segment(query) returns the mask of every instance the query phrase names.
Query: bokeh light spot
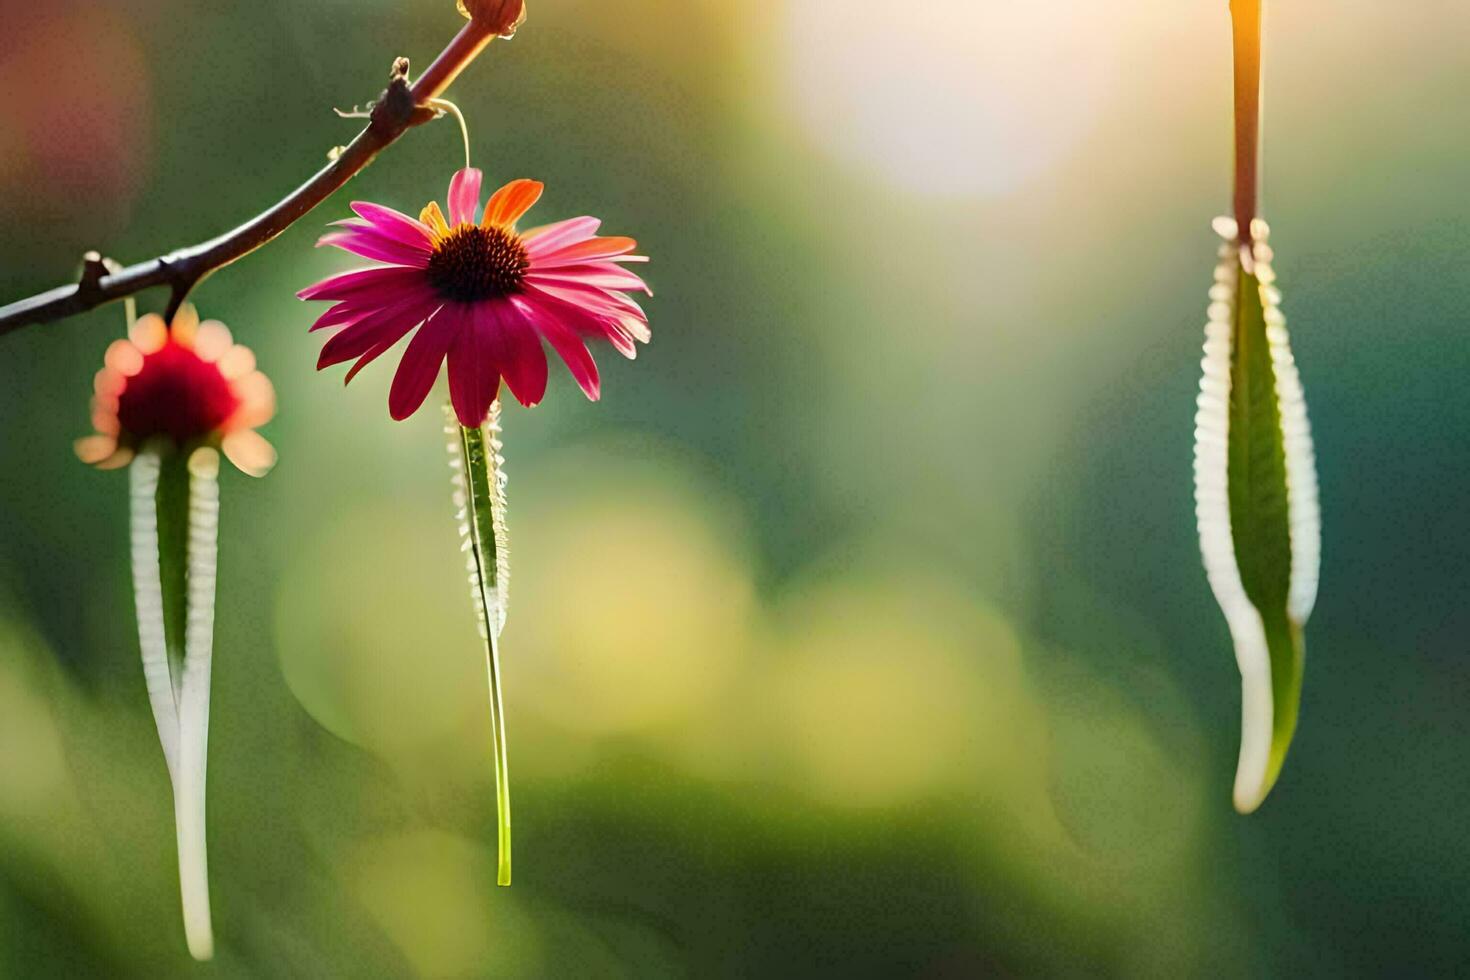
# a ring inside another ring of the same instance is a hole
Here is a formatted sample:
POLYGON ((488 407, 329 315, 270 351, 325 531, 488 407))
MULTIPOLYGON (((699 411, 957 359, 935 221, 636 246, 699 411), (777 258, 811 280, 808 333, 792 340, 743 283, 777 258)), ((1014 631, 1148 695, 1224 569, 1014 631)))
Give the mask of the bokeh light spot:
POLYGON ((625 732, 679 720, 697 712, 725 685, 744 649, 755 597, 750 572, 739 553, 734 520, 690 465, 648 445, 572 449, 516 473, 512 480, 513 568, 511 610, 506 633, 507 648, 517 651, 506 672, 516 697, 559 727, 593 733, 625 732))
POLYGON ((446 491, 441 518, 385 504, 349 512, 300 546, 277 587, 276 642, 283 674, 294 695, 316 720, 339 737, 382 752, 407 749, 454 731, 472 711, 486 711, 484 665, 446 491))

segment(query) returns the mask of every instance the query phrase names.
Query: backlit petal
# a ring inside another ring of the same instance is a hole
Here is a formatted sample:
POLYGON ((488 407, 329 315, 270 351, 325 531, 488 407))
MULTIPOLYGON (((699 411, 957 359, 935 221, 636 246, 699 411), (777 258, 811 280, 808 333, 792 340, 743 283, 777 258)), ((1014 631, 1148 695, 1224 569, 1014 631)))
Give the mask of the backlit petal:
POLYGON ((437 201, 432 201, 421 211, 420 219, 430 230, 435 239, 448 235, 450 228, 437 201))
POLYGON ((131 463, 135 455, 134 449, 119 446, 109 457, 94 464, 99 470, 113 470, 122 468, 131 463))
POLYGON ((596 401, 600 399, 600 377, 594 359, 575 330, 561 321, 549 306, 540 306, 533 300, 529 300, 524 297, 517 297, 512 300, 533 323, 540 334, 547 340, 562 359, 589 400, 596 401))
POLYGON ((219 359, 233 344, 231 333, 224 324, 216 320, 210 320, 200 324, 194 345, 196 354, 204 361, 213 362, 219 359))
POLYGON ((521 235, 533 263, 537 257, 586 240, 594 236, 601 225, 600 219, 585 216, 531 229, 521 235))
POLYGON ((432 302, 422 297, 411 297, 375 313, 345 328, 327 341, 320 354, 317 366, 318 370, 359 357, 381 343, 394 344, 416 326, 424 321, 432 311, 432 302))
MULTIPOLYGON (((398 288, 425 282, 422 270, 396 265, 376 266, 352 270, 329 277, 298 292, 297 296, 303 300, 332 300, 337 301, 360 298, 364 293, 373 293, 378 290, 398 288)), ((138 343, 141 350, 144 344, 138 343)))
POLYGON ((509 302, 481 304, 477 309, 482 318, 489 317, 497 327, 495 336, 500 371, 512 393, 523 406, 532 407, 544 398, 548 377, 548 364, 539 336, 524 312, 509 302))
POLYGON ((140 353, 147 355, 159 350, 167 340, 167 328, 162 318, 156 314, 148 314, 135 321, 128 334, 140 353))
MULTIPOLYGON (((119 339, 110 344, 104 356, 104 365, 125 377, 132 377, 137 375, 143 367, 144 357, 136 345, 128 340, 119 339)), ((155 317, 159 325, 163 324, 161 319, 155 317)))
POLYGON ((605 290, 641 290, 651 295, 651 290, 639 276, 612 263, 605 262, 579 265, 572 265, 546 271, 542 271, 534 267, 525 275, 528 281, 548 282, 556 284, 594 286, 605 290))
POLYGON ((427 224, 391 208, 369 202, 352 202, 351 207, 355 213, 373 225, 381 233, 393 238, 403 244, 425 252, 431 251, 433 234, 427 224))
POLYGON ((245 474, 255 477, 262 477, 271 470, 277 461, 277 454, 272 445, 255 431, 247 429, 230 433, 223 438, 220 448, 228 459, 245 474))
POLYGON ((233 390, 240 403, 229 423, 230 429, 256 428, 270 421, 275 416, 276 402, 274 387, 267 377, 260 371, 253 371, 234 383, 233 390))
POLYGON ((617 259, 621 260, 642 259, 646 257, 637 257, 627 256, 636 246, 636 242, 633 238, 619 237, 592 238, 551 252, 539 254, 535 261, 535 268, 540 269, 579 264, 591 261, 617 259))
POLYGON ((442 308, 420 327, 410 342, 396 373, 390 389, 389 400, 390 416, 396 420, 406 419, 421 407, 433 386, 460 322, 462 306, 450 304, 442 308))
POLYGON ((538 181, 523 179, 518 179, 507 184, 495 192, 487 204, 482 224, 486 227, 511 228, 538 201, 544 189, 544 184, 538 181))
POLYGON ((374 308, 357 304, 350 301, 345 301, 336 304, 318 318, 309 329, 310 332, 341 326, 357 322, 374 312, 374 308))
POLYGON ((225 352, 217 363, 219 371, 227 379, 232 380, 244 377, 256 368, 256 357, 249 348, 242 345, 235 345, 225 352))
POLYGON ((190 303, 183 303, 176 312, 170 328, 171 337, 176 342, 187 347, 192 347, 200 321, 196 308, 190 303))
POLYGON ((363 227, 346 229, 328 233, 318 240, 317 247, 334 246, 365 258, 416 268, 427 266, 430 252, 406 245, 372 228, 363 227))
POLYGON ((462 324, 448 353, 447 364, 451 401, 460 424, 470 428, 483 424, 499 388, 500 378, 498 361, 493 353, 492 323, 482 315, 478 315, 466 308, 462 324))
POLYGON ((96 465, 111 456, 117 448, 117 439, 110 435, 94 435, 77 440, 74 444, 74 450, 81 461, 89 465, 96 465))
POLYGON ((478 205, 483 173, 477 168, 464 168, 456 172, 452 179, 449 190, 449 218, 452 226, 474 222, 474 214, 478 205))

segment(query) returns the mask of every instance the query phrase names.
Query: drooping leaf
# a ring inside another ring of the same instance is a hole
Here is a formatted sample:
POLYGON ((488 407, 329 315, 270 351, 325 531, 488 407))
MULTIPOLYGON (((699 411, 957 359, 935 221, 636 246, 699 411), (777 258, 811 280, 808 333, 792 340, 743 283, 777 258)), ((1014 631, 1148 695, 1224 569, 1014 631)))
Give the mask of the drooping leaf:
POLYGON ((188 608, 184 641, 185 654, 179 686, 180 764, 175 790, 176 821, 186 936, 190 950, 196 959, 209 960, 213 951, 206 839, 206 777, 214 618, 218 561, 219 487, 219 453, 207 447, 195 450, 186 461, 189 476, 187 566, 188 608))
POLYGON ((135 608, 145 683, 170 778, 175 779, 179 740, 176 694, 174 688, 166 635, 159 528, 158 497, 162 460, 157 446, 147 446, 140 451, 130 466, 130 521, 131 553, 135 608))
POLYGON ((198 961, 213 957, 213 940, 207 869, 205 783, 217 554, 219 454, 212 448, 201 448, 186 457, 163 439, 142 448, 131 467, 131 527, 135 599, 145 680, 173 790, 182 910, 188 949, 198 961))
POLYGON ((1246 252, 1234 243, 1233 226, 1221 251, 1211 303, 1197 419, 1196 494, 1202 552, 1211 585, 1229 623, 1242 676, 1242 742, 1234 796, 1237 809, 1249 813, 1259 806, 1277 779, 1296 728, 1305 656, 1303 629, 1316 595, 1320 536, 1314 456, 1301 387, 1279 303, 1264 222, 1256 222, 1255 248, 1246 252))

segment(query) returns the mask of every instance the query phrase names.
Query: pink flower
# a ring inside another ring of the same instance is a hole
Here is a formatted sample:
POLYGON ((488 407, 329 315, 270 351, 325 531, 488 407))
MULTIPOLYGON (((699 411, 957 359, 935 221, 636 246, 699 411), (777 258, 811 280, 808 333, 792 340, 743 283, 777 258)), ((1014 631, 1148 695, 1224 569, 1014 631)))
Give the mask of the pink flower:
POLYGON ((631 253, 637 243, 629 237, 596 237, 599 219, 584 216, 518 233, 515 225, 542 195, 541 182, 514 180, 491 196, 477 224, 482 171, 466 167, 455 174, 449 187, 449 221, 432 201, 417 220, 384 206, 361 202, 351 204, 360 220, 349 219, 319 241, 385 263, 333 276, 298 293, 301 299, 335 302, 311 329, 338 329, 323 347, 317 369, 355 359, 346 381, 417 328, 400 361, 389 394, 390 416, 401 421, 420 409, 447 359, 451 401, 460 423, 470 428, 482 424, 503 380, 523 405, 532 406, 544 397, 548 370, 542 339, 558 353, 590 400, 600 394, 599 372, 583 340, 603 337, 629 359, 636 355, 635 341, 649 342, 647 315, 624 291, 649 289, 643 281, 619 263, 647 260, 631 253))
POLYGON ((144 315, 131 327, 129 338, 115 341, 106 351, 103 368, 95 375, 92 414, 96 434, 77 441, 75 448, 80 460, 106 470, 127 466, 144 443, 159 436, 168 439, 181 449, 215 443, 242 472, 262 477, 277 461, 274 448, 254 430, 275 415, 275 389, 257 368, 251 350, 234 342, 228 329, 219 321, 200 322, 194 307, 184 303, 168 328, 157 314, 144 315))

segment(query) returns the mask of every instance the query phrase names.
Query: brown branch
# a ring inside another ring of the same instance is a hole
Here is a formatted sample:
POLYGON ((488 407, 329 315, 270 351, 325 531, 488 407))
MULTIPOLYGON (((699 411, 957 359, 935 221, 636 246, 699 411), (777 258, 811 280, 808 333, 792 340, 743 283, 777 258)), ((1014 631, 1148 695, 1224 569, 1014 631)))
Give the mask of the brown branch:
POLYGON ((172 289, 167 310, 169 320, 192 289, 203 279, 271 241, 351 179, 410 128, 436 117, 437 112, 427 104, 441 95, 464 68, 497 36, 496 25, 477 18, 465 25, 417 81, 409 84, 407 59, 399 58, 394 65, 390 83, 371 111, 369 124, 323 169, 280 202, 231 231, 217 238, 121 269, 88 260, 79 281, 0 307, 0 337, 27 324, 47 322, 73 315, 160 285, 172 289))
POLYGON ((1258 212, 1260 145, 1261 42, 1262 0, 1231 0, 1234 52, 1235 175, 1234 210, 1240 242, 1249 246, 1252 240, 1251 225, 1258 212))

